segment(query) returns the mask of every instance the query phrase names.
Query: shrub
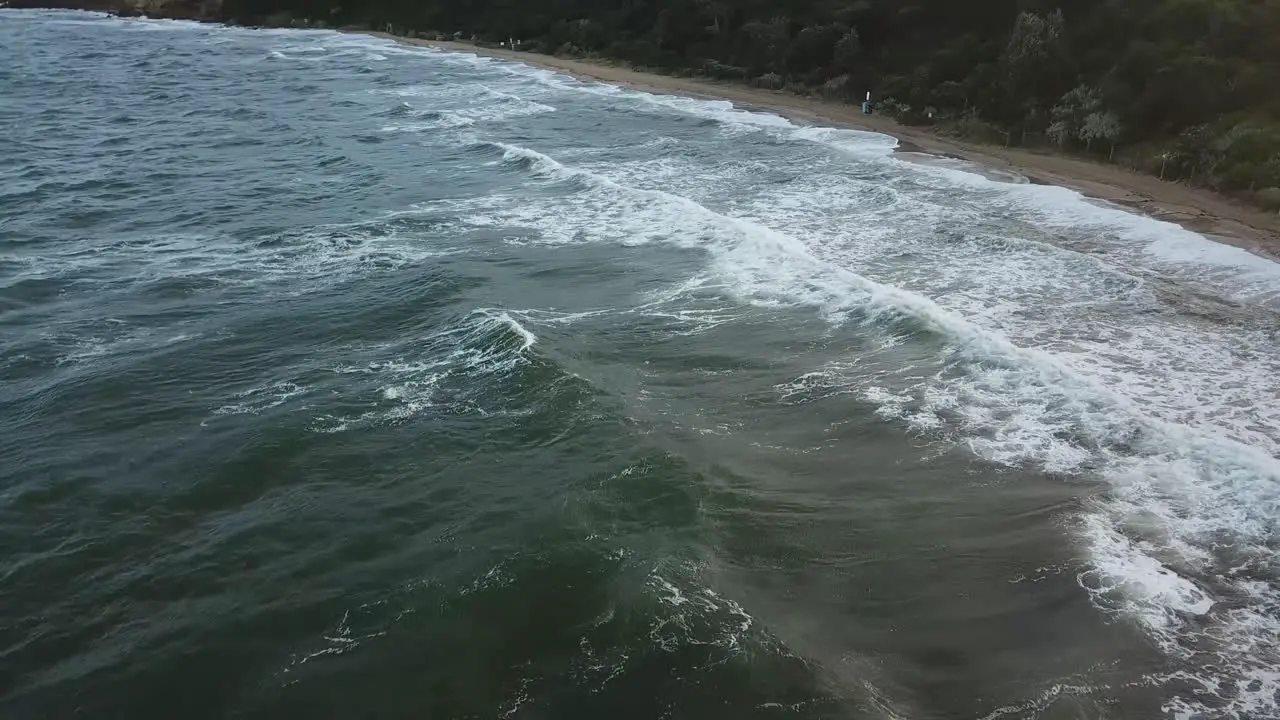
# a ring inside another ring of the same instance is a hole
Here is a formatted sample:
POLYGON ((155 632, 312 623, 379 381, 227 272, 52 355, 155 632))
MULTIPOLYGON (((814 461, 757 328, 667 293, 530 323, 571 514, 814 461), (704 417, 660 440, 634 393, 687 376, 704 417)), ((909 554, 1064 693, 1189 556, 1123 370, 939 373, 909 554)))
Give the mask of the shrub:
POLYGON ((779 74, 771 72, 756 78, 751 81, 751 85, 760 88, 775 90, 780 90, 786 85, 783 79, 779 74))
POLYGON ((707 60, 703 66, 703 71, 707 76, 718 79, 735 80, 744 80, 747 76, 747 72, 745 68, 727 64, 714 60, 707 60))
POLYGON ((1254 199, 1259 205, 1268 210, 1280 212, 1280 187, 1267 187, 1255 192, 1254 199))
POLYGON ((850 96, 852 83, 850 75, 845 74, 832 79, 823 84, 821 91, 823 96, 829 99, 846 99, 850 96))
POLYGON ((974 113, 967 113, 953 123, 949 128, 958 136, 975 141, 993 144, 1001 144, 1005 141, 1006 133, 994 124, 983 120, 974 113))

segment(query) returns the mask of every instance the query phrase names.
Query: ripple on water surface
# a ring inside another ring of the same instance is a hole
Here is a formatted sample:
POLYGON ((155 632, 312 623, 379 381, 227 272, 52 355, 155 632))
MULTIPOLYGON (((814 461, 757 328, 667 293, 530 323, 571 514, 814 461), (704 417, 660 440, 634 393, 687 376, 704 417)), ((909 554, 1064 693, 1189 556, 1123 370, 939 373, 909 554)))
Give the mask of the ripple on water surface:
POLYGON ((910 717, 1272 717, 1280 706, 1277 540, 1277 265, 1162 223, 1089 203, 1069 191, 986 177, 952 163, 897 157, 891 137, 807 126, 719 102, 662 96, 571 79, 542 69, 329 32, 238 29, 52 12, 2 12, 0 38, 18 60, 0 76, 13 133, 0 165, 0 445, 9 470, 0 491, 0 536, 10 551, 1 636, 6 709, 16 716, 345 716, 910 717))

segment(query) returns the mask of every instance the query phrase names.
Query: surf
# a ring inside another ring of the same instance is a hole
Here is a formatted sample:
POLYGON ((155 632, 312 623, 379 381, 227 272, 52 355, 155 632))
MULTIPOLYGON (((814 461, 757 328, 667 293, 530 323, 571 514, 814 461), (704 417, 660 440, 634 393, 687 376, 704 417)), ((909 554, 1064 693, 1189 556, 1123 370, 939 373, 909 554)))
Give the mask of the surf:
MULTIPOLYGON (((677 216, 676 232, 662 240, 706 252, 716 273, 740 301, 808 304, 838 321, 850 320, 879 335, 930 333, 945 338, 946 352, 936 359, 951 378, 906 390, 905 401, 854 376, 844 380, 864 387, 863 397, 898 417, 923 412, 937 420, 916 420, 921 428, 947 427, 978 456, 998 465, 1035 465, 1060 475, 1096 474, 1106 479, 1111 491, 1078 517, 1075 528, 1089 555, 1090 569, 1081 573, 1080 584, 1101 610, 1119 612, 1141 624, 1168 652, 1198 663, 1210 654, 1226 674, 1199 677, 1207 687, 1225 679, 1257 678, 1263 687, 1238 698, 1239 712, 1257 711, 1280 686, 1264 670, 1280 657, 1280 638, 1269 624, 1265 608, 1280 600, 1267 548, 1278 541, 1280 463, 1269 454, 1208 428, 1189 426, 1150 414, 1145 407, 1048 351, 1021 346, 942 307, 924 295, 874 281, 851 270, 822 261, 803 242, 783 232, 709 209, 686 197, 663 191, 628 187, 598 173, 566 165, 535 149, 495 142, 477 146, 500 152, 507 169, 551 181, 587 181, 586 193, 600 193, 611 225, 637 215, 637 229, 656 216, 677 216), (1235 549, 1259 548, 1258 553, 1241 556, 1217 556, 1214 546, 1225 539, 1235 549), (1134 536, 1133 512, 1141 512, 1158 533, 1134 536), (940 392, 944 399, 924 401, 928 394, 940 392), (1230 608, 1244 599, 1245 608, 1230 608)), ((558 220, 588 227, 599 221, 585 204, 558 220)))

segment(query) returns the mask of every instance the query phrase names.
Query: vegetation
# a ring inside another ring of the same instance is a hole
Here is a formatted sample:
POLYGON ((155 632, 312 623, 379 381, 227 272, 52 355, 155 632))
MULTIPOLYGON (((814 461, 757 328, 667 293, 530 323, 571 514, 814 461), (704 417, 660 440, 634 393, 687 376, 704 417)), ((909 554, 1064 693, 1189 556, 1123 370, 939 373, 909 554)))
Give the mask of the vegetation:
POLYGON ((857 102, 868 89, 903 121, 939 123, 941 128, 1016 145, 1047 145, 1125 163, 1171 180, 1185 180, 1275 204, 1280 183, 1280 0, 783 0, 319 0, 224 0, 224 14, 243 23, 291 17, 337 25, 393 26, 398 32, 439 33, 491 42, 517 40, 522 48, 547 53, 604 56, 659 71, 686 73, 812 93, 857 102))

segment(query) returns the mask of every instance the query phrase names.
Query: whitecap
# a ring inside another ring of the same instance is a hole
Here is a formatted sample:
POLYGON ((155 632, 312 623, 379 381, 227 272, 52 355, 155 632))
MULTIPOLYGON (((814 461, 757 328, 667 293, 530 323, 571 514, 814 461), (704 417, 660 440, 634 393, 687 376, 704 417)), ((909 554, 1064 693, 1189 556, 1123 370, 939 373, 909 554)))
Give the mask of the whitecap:
MULTIPOLYGON (((874 280, 818 256, 809 245, 761 223, 722 213, 669 191, 626 186, 600 172, 567 166, 543 152, 507 143, 488 143, 510 168, 550 181, 575 181, 581 185, 552 208, 539 207, 536 214, 505 208, 507 220, 540 228, 544 241, 630 243, 636 237, 702 250, 730 293, 749 303, 811 305, 838 322, 853 321, 890 340, 904 332, 936 334, 947 342, 937 361, 946 371, 911 380, 904 369, 833 368, 831 377, 799 379, 783 392, 787 398, 820 386, 863 386, 863 397, 876 404, 881 414, 924 434, 939 434, 969 446, 978 455, 996 464, 1039 467, 1056 475, 1097 474, 1109 481, 1113 491, 1083 513, 1076 529, 1087 547, 1090 569, 1080 579, 1101 608, 1134 617, 1173 656, 1195 662, 1209 655, 1220 670, 1201 678, 1206 687, 1228 678, 1267 678, 1264 668, 1280 660, 1280 636, 1256 620, 1280 600, 1276 588, 1256 576, 1272 577, 1266 548, 1275 544, 1280 502, 1280 462, 1251 444, 1275 442, 1265 431, 1242 425, 1223 431, 1221 414, 1190 421, 1177 402, 1178 384, 1167 397, 1169 405, 1150 403, 1152 390, 1130 386, 1124 376, 1081 361, 1097 356, 1020 344, 976 314, 971 318, 920 293, 874 280), (1142 508, 1160 528, 1160 535, 1136 541, 1124 527, 1132 507, 1142 508), (1256 568, 1240 575, 1227 566, 1223 546, 1256 568), (1217 604, 1223 592, 1247 600, 1242 613, 1217 604)), ((1083 209, 1070 191, 1053 191, 1048 196, 1077 205, 1039 211, 1060 213, 1058 221, 1083 213, 1101 224, 1114 217, 1105 209, 1083 209)), ((1209 351, 1211 346, 1178 336, 1171 359, 1221 368, 1219 359, 1186 354, 1209 351)), ((1054 262, 1073 255, 1056 247, 1015 244, 1011 258, 1042 257, 1054 262)), ((1123 214, 1118 225, 1134 233, 1164 232, 1165 225, 1123 214)), ((1120 273, 1102 278, 1129 294, 1144 281, 1120 273)), ((1037 198, 1045 191, 1029 186, 1003 185, 1024 198, 1037 198)), ((1265 686, 1249 695, 1255 703, 1277 687, 1265 686)), ((1206 376, 1183 373, 1180 383, 1202 382, 1206 376)), ((1175 366, 1165 377, 1180 378, 1175 366)), ((1079 263, 1097 262, 1080 254, 1079 263)))

